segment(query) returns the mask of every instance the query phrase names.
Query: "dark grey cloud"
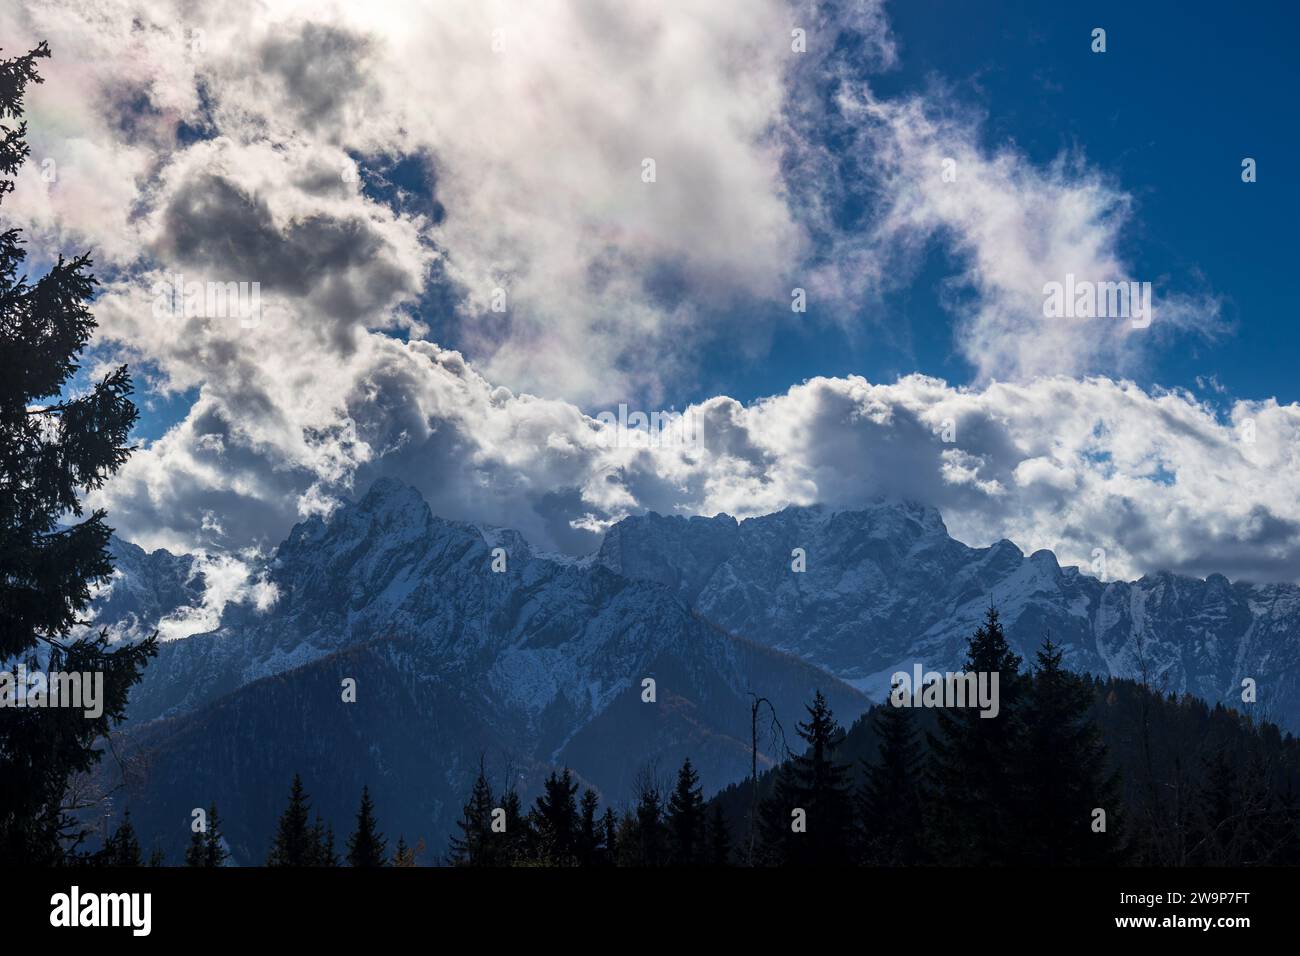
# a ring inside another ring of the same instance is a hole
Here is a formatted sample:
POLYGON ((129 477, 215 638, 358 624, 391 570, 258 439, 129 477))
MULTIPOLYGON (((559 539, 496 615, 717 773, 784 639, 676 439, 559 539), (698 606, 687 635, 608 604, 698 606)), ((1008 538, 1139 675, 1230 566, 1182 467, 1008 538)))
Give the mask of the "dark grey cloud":
POLYGON ((287 98, 299 121, 312 131, 338 123, 348 101, 365 94, 369 86, 364 64, 369 48, 367 38, 332 25, 307 22, 297 26, 297 32, 283 37, 277 36, 265 41, 258 52, 262 67, 281 82, 287 98))
POLYGON ((165 209, 153 253, 165 270, 200 268, 214 281, 259 281, 263 294, 278 293, 307 300, 313 314, 331 320, 323 330, 337 349, 350 349, 354 323, 374 324, 398 300, 418 291, 419 277, 397 262, 395 252, 371 222, 359 215, 343 217, 317 212, 277 225, 266 201, 216 173, 204 173, 179 185, 165 209))

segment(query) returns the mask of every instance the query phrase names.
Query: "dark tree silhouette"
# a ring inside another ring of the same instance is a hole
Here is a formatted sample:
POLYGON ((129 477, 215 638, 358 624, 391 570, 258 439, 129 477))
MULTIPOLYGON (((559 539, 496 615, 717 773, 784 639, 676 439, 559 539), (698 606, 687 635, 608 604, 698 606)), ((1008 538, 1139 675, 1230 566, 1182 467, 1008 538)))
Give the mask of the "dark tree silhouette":
POLYGON ((186 865, 190 867, 219 867, 225 865, 229 855, 223 845, 218 813, 215 803, 207 809, 205 830, 192 832, 191 842, 186 854, 186 865))
POLYGON ((559 776, 553 771, 544 784, 543 793, 537 799, 532 817, 536 835, 535 851, 538 862, 549 865, 566 866, 574 864, 579 824, 576 797, 578 786, 573 780, 569 769, 565 768, 559 776))
POLYGON ((399 834, 399 837, 391 862, 392 867, 410 868, 415 866, 415 851, 406 844, 404 836, 399 834))
POLYGON ((763 862, 772 865, 844 865, 852 861, 853 811, 848 768, 834 759, 834 750, 843 735, 823 694, 818 690, 811 706, 807 706, 809 721, 797 725, 797 733, 808 745, 804 754, 795 757, 780 768, 772 794, 763 804, 760 814, 760 825, 763 842, 763 862), (794 829, 796 811, 802 811, 805 829, 801 832, 794 829))
POLYGON ((185 866, 195 868, 206 866, 206 856, 205 835, 203 831, 192 829, 190 841, 185 854, 185 866))
POLYGON ((497 866, 507 862, 507 845, 510 834, 494 834, 491 829, 494 798, 487 778, 484 764, 480 760, 480 767, 469 798, 457 823, 460 835, 452 837, 448 853, 448 862, 457 866, 497 866))
POLYGON ((677 782, 668 802, 666 821, 669 838, 669 864, 679 866, 692 866, 701 862, 705 843, 705 832, 704 801, 698 775, 687 757, 678 773, 677 782))
POLYGON ((710 846, 709 851, 709 864, 716 867, 724 867, 730 865, 731 861, 732 845, 731 835, 721 801, 715 801, 713 805, 713 811, 709 829, 710 846))
POLYGON ((268 867, 304 867, 316 865, 321 857, 317 830, 309 824, 310 812, 310 803, 299 775, 295 774, 291 788, 289 802, 278 823, 276 835, 267 862, 268 867))
POLYGON ((663 866, 667 860, 667 835, 664 821, 662 794, 653 767, 647 767, 638 773, 635 785, 637 801, 633 810, 625 814, 620 824, 617 839, 617 861, 619 866, 638 867, 663 866))
POLYGON ((880 741, 879 758, 875 763, 865 763, 862 783, 856 797, 861 862, 872 865, 915 865, 923 862, 922 774, 925 768, 911 710, 887 702, 873 710, 872 721, 880 741))
POLYGON ((312 828, 312 838, 315 854, 312 865, 320 867, 339 867, 340 861, 335 846, 335 839, 332 825, 324 822, 318 813, 312 828))
POLYGON ((595 792, 588 788, 584 792, 580 802, 580 821, 576 849, 577 863, 581 866, 592 866, 598 863, 601 850, 601 829, 597 816, 599 809, 599 800, 595 792))
POLYGON ((602 865, 612 866, 618 863, 618 835, 619 821, 617 815, 612 808, 607 808, 601 819, 600 827, 601 831, 602 849, 600 860, 602 865))
POLYGON ((502 865, 517 865, 530 859, 532 852, 533 834, 523 813, 522 802, 516 790, 512 786, 501 799, 501 807, 504 813, 506 831, 505 836, 505 850, 501 861, 502 865))
MULTIPOLYGON (((100 509, 85 518, 79 496, 99 487, 123 464, 131 450, 126 443, 138 412, 128 397, 133 388, 126 366, 119 367, 76 398, 66 393, 95 323, 88 306, 95 284, 88 255, 58 261, 34 284, 18 271, 25 257, 16 228, 0 232, 0 660, 24 663, 32 669, 103 675, 103 712, 92 719, 81 709, 64 706, 7 710, 0 724, 0 859, 52 865, 79 851, 88 831, 78 825, 65 801, 71 776, 89 770, 102 756, 95 744, 124 718, 128 692, 156 647, 155 638, 111 648, 106 632, 71 640, 70 635, 89 601, 91 584, 107 579, 113 569, 107 549, 111 532, 100 509)), ((35 60, 50 55, 45 43, 21 57, 0 60, 0 202, 13 188, 13 177, 29 153, 22 116, 26 85, 41 82, 35 60)))
POLYGON ((364 786, 356 819, 356 828, 347 841, 347 861, 350 867, 383 867, 386 862, 387 842, 378 830, 373 803, 368 791, 368 786, 364 786))
POLYGON ((1107 752, 1091 714, 1094 694, 1092 681, 1063 669, 1061 651, 1048 637, 1037 654, 1037 667, 1030 682, 1024 717, 1026 752, 1018 763, 1022 773, 1023 802, 1019 816, 1019 840, 1025 862, 1033 865, 1102 864, 1118 862, 1121 851, 1121 812, 1117 775, 1109 765, 1107 752), (1098 808, 1105 812, 1106 831, 1093 831, 1093 813, 1098 808))
POLYGON ((996 717, 986 718, 976 706, 939 710, 938 716, 939 735, 930 735, 931 771, 935 790, 927 831, 930 852, 937 862, 952 865, 986 865, 1015 862, 1020 841, 1020 815, 1025 803, 1019 764, 1024 752, 1024 730, 1022 716, 1023 678, 1020 671, 1021 659, 1010 650, 995 608, 989 608, 985 619, 970 640, 965 672, 999 676, 999 710, 996 717))
POLYGON ((99 858, 102 865, 113 867, 140 867, 142 862, 141 849, 128 809, 124 813, 122 822, 106 842, 104 849, 99 858))

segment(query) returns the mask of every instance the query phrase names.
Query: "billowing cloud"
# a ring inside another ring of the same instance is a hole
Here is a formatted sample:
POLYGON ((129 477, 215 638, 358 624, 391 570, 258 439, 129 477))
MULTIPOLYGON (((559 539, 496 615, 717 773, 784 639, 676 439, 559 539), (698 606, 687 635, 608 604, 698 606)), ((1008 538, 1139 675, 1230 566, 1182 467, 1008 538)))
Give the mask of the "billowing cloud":
POLYGON ((1041 378, 1031 383, 959 388, 918 374, 888 385, 857 378, 815 379, 747 406, 722 396, 689 408, 660 434, 588 417, 575 406, 495 387, 456 353, 425 343, 374 337, 352 356, 336 356, 358 384, 340 398, 335 427, 318 427, 307 442, 293 429, 239 426, 230 404, 205 392, 189 417, 152 448, 131 460, 105 497, 121 527, 152 544, 222 543, 204 532, 204 509, 216 502, 226 540, 272 542, 302 515, 329 508, 334 497, 388 474, 414 484, 441 516, 520 528, 538 547, 580 553, 593 547, 608 523, 640 510, 749 516, 816 501, 847 509, 879 495, 919 500, 939 507, 956 537, 981 545, 1007 536, 1028 551, 1049 547, 1064 561, 1091 569, 1102 551, 1107 575, 1126 576, 1162 569, 1260 579, 1300 580, 1300 500, 1293 479, 1300 462, 1300 405, 1239 401, 1223 411, 1180 391, 1149 393, 1131 383, 1103 378, 1041 378))
POLYGON ((749 515, 815 499, 846 508, 873 494, 907 494, 939 505, 956 533, 976 543, 1004 535, 1085 563, 1102 547, 1114 574, 1168 567, 1295 579, 1300 507, 1283 477, 1295 468, 1296 406, 1238 401, 1227 419, 1181 392, 1146 393, 1122 379, 1171 329, 1213 329, 1215 307, 1161 287, 1151 329, 1043 319, 1042 284, 1072 275, 1093 281, 1140 279, 1117 250, 1135 206, 1125 191, 1073 155, 1041 168, 1013 149, 987 150, 977 124, 935 93, 926 99, 881 100, 869 80, 898 57, 878 2, 788 5, 774 0, 697 3, 337 3, 237 0, 218 6, 167 0, 8 3, 0 27, 11 50, 48 38, 55 54, 29 98, 32 155, 4 212, 26 231, 34 261, 92 246, 105 287, 96 307, 102 361, 132 360, 163 394, 198 396, 176 425, 140 451, 98 498, 123 534, 144 544, 215 549, 272 543, 296 520, 388 473, 416 484, 439 514, 518 527, 542 546, 581 552, 612 519, 641 509, 749 515), (963 270, 954 280, 954 342, 978 373, 969 389, 914 376, 886 386, 859 379, 816 379, 748 406, 719 396, 695 407, 704 443, 645 445, 584 414, 638 394, 657 404, 698 373, 704 343, 761 341, 798 284, 848 322, 933 242, 945 243, 963 270), (210 291, 259 284, 255 322, 231 308, 159 309, 159 290, 179 277, 210 291), (852 225, 835 214, 853 182, 874 198, 852 225), (857 68, 848 72, 833 52, 844 31, 856 33, 857 68), (376 183, 412 157, 420 181, 376 183), (806 30, 807 53, 791 49, 794 28, 806 30))

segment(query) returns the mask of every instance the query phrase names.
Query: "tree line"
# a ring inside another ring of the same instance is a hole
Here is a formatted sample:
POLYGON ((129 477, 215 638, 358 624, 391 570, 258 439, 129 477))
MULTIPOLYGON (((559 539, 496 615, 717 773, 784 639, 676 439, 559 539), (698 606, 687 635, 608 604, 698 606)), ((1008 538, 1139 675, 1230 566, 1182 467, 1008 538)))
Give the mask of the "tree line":
MULTIPOLYGON (((531 806, 512 787, 495 793, 482 760, 442 862, 454 866, 709 866, 1110 865, 1136 863, 1175 865, 1300 864, 1300 815, 1294 795, 1297 741, 1268 724, 1256 728, 1231 711, 1069 672, 1052 640, 1045 640, 1029 670, 1011 650, 994 608, 968 643, 965 671, 999 673, 999 714, 986 719, 976 707, 921 709, 881 704, 846 734, 819 691, 796 729, 805 749, 768 773, 705 799, 698 771, 688 757, 667 784, 648 767, 637 777, 632 804, 616 811, 566 769, 551 772, 531 806), (1186 773, 1183 759, 1191 738, 1218 738, 1196 773, 1186 773), (1121 760, 1105 745, 1102 730, 1111 724, 1110 736, 1120 743, 1121 760), (1159 766, 1141 759, 1156 752, 1168 755, 1159 766), (1125 780, 1119 763, 1133 769, 1125 780)), ((425 846, 409 847, 401 836, 390 854, 367 787, 363 788, 352 834, 339 851, 332 826, 313 814, 301 780, 296 774, 266 859, 266 866, 415 866, 425 846)), ((221 866, 227 862, 215 805, 185 855, 188 866, 221 866)), ((141 852, 128 814, 91 863, 140 866, 141 852)))
POLYGON ((1000 674, 1000 710, 996 719, 983 718, 975 707, 938 710, 934 729, 922 731, 915 710, 885 704, 871 714, 879 746, 875 759, 851 763, 841 758, 844 735, 824 696, 818 691, 796 730, 805 747, 760 782, 749 781, 752 808, 733 814, 747 839, 734 848, 724 799, 705 802, 688 758, 666 803, 652 780, 641 781, 634 805, 618 815, 609 809, 597 820, 597 795, 587 789, 579 805, 569 770, 551 776, 531 813, 522 814, 514 791, 504 794, 498 807, 482 770, 466 804, 448 859, 457 865, 876 865, 1121 862, 1126 854, 1116 776, 1088 712, 1092 697, 1088 680, 1062 669, 1060 651, 1047 640, 1030 675, 1008 646, 995 608, 969 641, 966 671, 1000 674), (1099 831, 1095 809, 1106 812, 1099 831))
POLYGON ((999 716, 985 719, 976 708, 914 709, 887 704, 874 708, 849 735, 836 721, 823 695, 817 692, 797 730, 805 750, 759 779, 735 784, 705 802, 689 758, 667 798, 649 773, 639 781, 633 807, 600 813, 598 796, 588 788, 580 800, 569 770, 551 775, 535 805, 525 814, 513 789, 495 799, 482 768, 466 803, 447 861, 466 866, 541 865, 869 865, 1271 865, 1300 863, 1300 814, 1295 796, 1300 744, 1268 723, 1258 727, 1234 712, 1187 697, 1163 696, 1131 682, 1101 680, 1065 670, 1060 648, 1046 638, 1029 668, 1011 651, 996 610, 991 608, 969 642, 965 671, 999 673, 999 716), (1118 755, 1107 746, 1102 730, 1117 743, 1118 755), (1143 760, 1155 752, 1167 755, 1165 761, 1143 760))
MULTIPOLYGON (((279 817, 272 843, 265 860, 266 867, 412 867, 425 848, 422 840, 412 847, 400 835, 390 855, 387 840, 380 830, 368 787, 363 786, 353 830, 341 851, 337 848, 333 826, 312 813, 310 798, 299 775, 294 775, 286 807, 279 817)), ((85 860, 88 864, 108 867, 162 866, 167 864, 161 851, 155 851, 145 860, 128 809, 119 825, 105 841, 102 849, 85 860)), ((217 807, 213 804, 204 813, 202 826, 195 825, 184 860, 186 867, 222 867, 231 862, 222 832, 217 807)))

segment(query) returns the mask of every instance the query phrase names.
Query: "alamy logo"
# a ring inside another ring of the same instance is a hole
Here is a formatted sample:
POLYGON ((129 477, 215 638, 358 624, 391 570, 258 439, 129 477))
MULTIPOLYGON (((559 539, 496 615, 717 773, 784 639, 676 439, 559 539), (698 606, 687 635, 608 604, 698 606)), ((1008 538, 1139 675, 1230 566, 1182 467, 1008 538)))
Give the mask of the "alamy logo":
POLYGON ((84 717, 97 720, 103 713, 104 695, 103 688, 104 672, 46 672, 28 669, 20 663, 14 671, 0 670, 0 708, 41 708, 64 707, 84 710, 84 717))
POLYGON ((1066 274, 1065 283, 1050 281, 1043 286, 1043 315, 1048 318, 1130 318, 1134 329, 1144 329, 1150 325, 1153 317, 1152 304, 1152 284, 1148 282, 1096 282, 1076 279, 1074 273, 1066 274))
POLYGON ((673 410, 651 412, 629 411, 627 403, 620 403, 617 412, 603 410, 594 417, 605 426, 600 433, 601 442, 611 447, 699 447, 703 445, 700 415, 689 409, 684 413, 673 410))
POLYGON ((51 897, 50 925, 56 927, 130 927, 136 937, 148 936, 151 931, 151 893, 81 893, 78 886, 73 885, 68 893, 58 893, 51 897))
POLYGON ((922 664, 916 663, 910 675, 904 671, 895 672, 891 678, 890 703, 896 707, 957 708, 979 707, 981 718, 995 718, 1000 711, 999 696, 999 672, 923 672, 922 664))
POLYGON ((185 281, 183 274, 177 273, 154 284, 151 290, 154 297, 153 314, 155 318, 239 318, 241 328, 255 328, 261 320, 260 281, 214 282, 185 281))

